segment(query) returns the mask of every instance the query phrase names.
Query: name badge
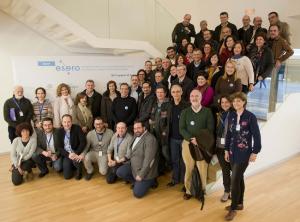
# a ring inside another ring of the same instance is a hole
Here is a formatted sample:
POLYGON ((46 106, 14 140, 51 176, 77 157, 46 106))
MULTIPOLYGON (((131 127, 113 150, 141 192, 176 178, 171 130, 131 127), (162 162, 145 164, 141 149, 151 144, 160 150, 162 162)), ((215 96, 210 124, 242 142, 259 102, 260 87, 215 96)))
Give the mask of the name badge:
POLYGON ((221 138, 221 142, 220 140, 221 145, 225 145, 225 138, 221 138))
POLYGON ((180 119, 180 115, 178 115, 178 119, 180 119))
POLYGON ((229 86, 232 87, 234 86, 233 83, 230 83, 229 86))
POLYGON ((103 153, 102 151, 99 151, 99 157, 102 157, 103 153))
POLYGON ((125 110, 128 110, 128 106, 125 106, 125 110))
POLYGON ((240 131, 240 124, 239 124, 237 125, 236 126, 236 131, 240 131))
POLYGON ((192 121, 191 120, 190 125, 194 126, 196 124, 194 123, 196 122, 192 121))
POLYGON ((24 114, 21 110, 19 113, 20 117, 23 117, 24 115, 24 114))

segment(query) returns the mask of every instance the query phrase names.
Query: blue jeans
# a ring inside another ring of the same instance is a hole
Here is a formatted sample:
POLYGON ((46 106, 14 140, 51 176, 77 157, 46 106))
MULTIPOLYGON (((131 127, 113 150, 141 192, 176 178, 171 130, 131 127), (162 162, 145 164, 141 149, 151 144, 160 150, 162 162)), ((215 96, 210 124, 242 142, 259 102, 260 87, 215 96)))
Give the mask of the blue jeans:
POLYGON ((170 141, 170 145, 171 159, 173 172, 172 175, 172 181, 177 184, 184 180, 185 168, 182 157, 182 140, 175 139, 171 138, 170 141))
POLYGON ((139 181, 136 181, 132 174, 131 165, 128 163, 123 165, 118 168, 116 173, 118 177, 128 182, 131 182, 134 186, 133 191, 133 195, 138 198, 142 198, 147 192, 155 182, 155 179, 151 179, 139 181))

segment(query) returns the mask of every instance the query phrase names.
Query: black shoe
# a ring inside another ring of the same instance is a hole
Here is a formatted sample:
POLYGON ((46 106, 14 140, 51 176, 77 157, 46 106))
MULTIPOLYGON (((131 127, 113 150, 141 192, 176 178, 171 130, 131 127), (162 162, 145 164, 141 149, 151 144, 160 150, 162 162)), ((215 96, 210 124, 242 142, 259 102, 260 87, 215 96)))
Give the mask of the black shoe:
POLYGON ((184 185, 181 190, 181 192, 184 192, 185 194, 186 190, 185 186, 184 185))
POLYGON ((172 187, 176 185, 176 184, 178 184, 173 181, 172 181, 168 183, 167 186, 168 187, 172 187))
POLYGON ((78 180, 80 180, 82 178, 82 174, 83 173, 80 172, 76 173, 75 179, 78 180))
POLYGON ((185 193, 183 197, 184 200, 189 200, 192 196, 192 195, 185 193))
POLYGON ((158 182, 156 178, 154 182, 154 183, 151 187, 152 189, 156 189, 158 186, 158 182))
POLYGON ((93 173, 89 174, 87 173, 85 176, 85 180, 87 180, 87 181, 91 179, 93 175, 93 173))
POLYGON ((134 184, 131 184, 130 186, 130 190, 131 188, 133 190, 134 188, 134 184))
POLYGON ((41 178, 48 174, 50 172, 48 171, 44 172, 42 172, 37 176, 40 178, 41 178))

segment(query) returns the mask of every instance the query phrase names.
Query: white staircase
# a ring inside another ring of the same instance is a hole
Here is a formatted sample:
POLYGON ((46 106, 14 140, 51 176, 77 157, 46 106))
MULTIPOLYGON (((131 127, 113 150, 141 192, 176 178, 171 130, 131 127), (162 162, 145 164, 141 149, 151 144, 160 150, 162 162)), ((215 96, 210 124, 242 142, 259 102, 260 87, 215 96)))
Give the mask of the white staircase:
POLYGON ((153 45, 146 41, 142 41, 115 39, 99 38, 75 22, 67 16, 43 0, 0 0, 0 9, 6 13, 40 34, 49 39, 70 52, 75 53, 93 53, 117 55, 138 52, 144 52, 153 58, 158 56, 162 56, 161 52, 154 47, 153 45))

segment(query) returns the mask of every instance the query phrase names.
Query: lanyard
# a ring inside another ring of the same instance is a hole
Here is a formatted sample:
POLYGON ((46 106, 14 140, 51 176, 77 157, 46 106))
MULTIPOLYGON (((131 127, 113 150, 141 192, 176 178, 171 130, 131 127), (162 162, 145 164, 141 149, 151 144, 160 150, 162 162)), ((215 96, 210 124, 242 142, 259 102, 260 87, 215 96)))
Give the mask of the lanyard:
POLYGON ((42 114, 45 102, 45 100, 42 104, 42 105, 41 107, 39 101, 38 103, 40 116, 40 122, 42 119, 42 114))
POLYGON ((103 136, 103 132, 102 134, 98 134, 95 129, 96 135, 99 143, 100 141, 101 143, 103 136))
MULTIPOLYGON (((52 140, 53 135, 52 132, 50 137, 48 141, 47 136, 46 137, 47 147, 49 148, 51 140, 52 140)), ((68 138, 67 136, 68 140, 70 139, 68 138)))
POLYGON ((21 109, 20 106, 15 98, 13 98, 13 100, 16 105, 21 112, 23 111, 21 109))
POLYGON ((117 144, 117 154, 119 151, 119 147, 123 141, 124 139, 124 137, 118 137, 117 144))

